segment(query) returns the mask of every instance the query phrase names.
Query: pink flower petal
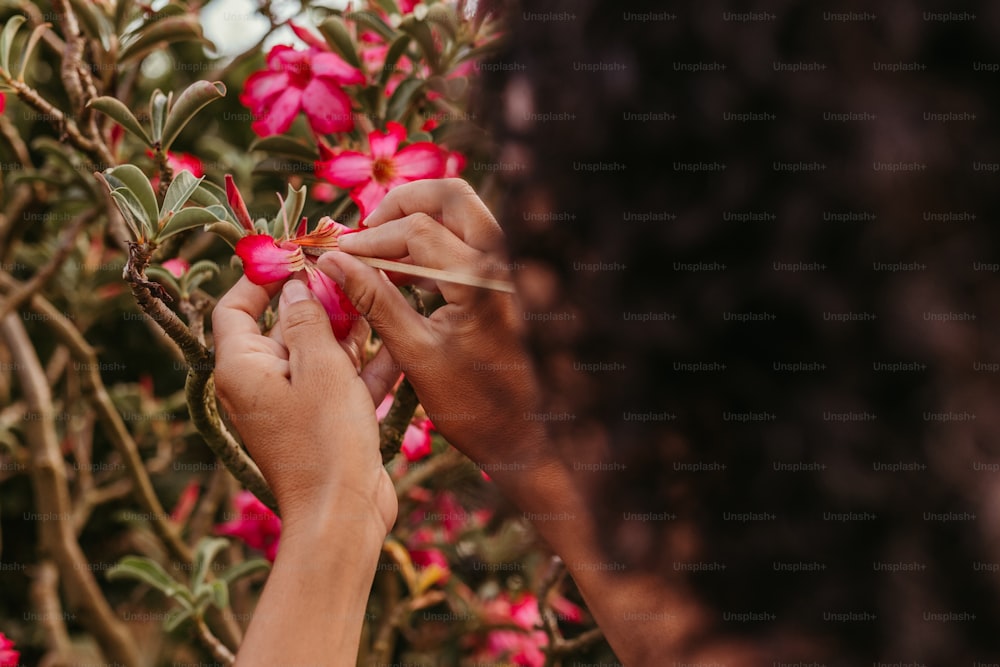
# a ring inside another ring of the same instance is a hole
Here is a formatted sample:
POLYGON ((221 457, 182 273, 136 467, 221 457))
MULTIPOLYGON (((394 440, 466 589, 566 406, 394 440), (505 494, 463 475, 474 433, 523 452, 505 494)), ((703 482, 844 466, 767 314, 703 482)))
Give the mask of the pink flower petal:
POLYGON ((301 98, 302 106, 310 125, 315 132, 322 134, 328 134, 334 132, 346 132, 353 129, 354 123, 350 98, 336 85, 325 79, 314 78, 306 87, 301 98))
POLYGON ((361 186, 357 187, 351 191, 350 196, 353 201, 358 205, 360 212, 360 216, 362 220, 375 209, 388 192, 388 188, 372 180, 361 186))
POLYGON ((234 213, 237 220, 245 230, 252 233, 254 230, 253 223, 241 194, 235 184, 233 177, 229 173, 225 177, 226 194, 228 202, 234 213))
POLYGON ((461 153, 457 151, 452 151, 447 154, 444 178, 457 178, 465 168, 467 163, 467 158, 461 153))
POLYGON ((432 442, 429 430, 429 423, 425 422, 419 425, 410 424, 404 434, 401 446, 401 450, 407 460, 411 462, 417 461, 423 459, 431 453, 432 446, 432 442))
POLYGON ((264 70, 252 74, 247 78, 243 90, 239 96, 240 102, 255 112, 260 108, 269 106, 289 85, 289 75, 284 71, 264 70))
MULTIPOLYGON (((0 633, 0 667, 17 667, 20 663, 20 652, 14 649, 15 643, 2 633, 0 633)), ((3 96, 0 94, 0 111, 3 111, 3 96)))
POLYGON ((306 52, 297 50, 293 47, 288 45, 277 45, 272 48, 267 57, 267 64, 269 69, 280 71, 290 69, 299 71, 308 60, 308 55, 306 52))
POLYGON ((330 78, 343 85, 362 84, 366 81, 364 75, 359 69, 354 67, 332 52, 324 51, 313 53, 310 64, 313 76, 318 77, 330 78))
POLYGON ((279 95, 269 107, 265 106, 261 107, 254 113, 264 116, 251 124, 252 129, 260 136, 269 136, 275 134, 280 134, 288 130, 301 106, 302 90, 292 87, 288 87, 279 95))
POLYGON ((281 532, 281 520, 249 491, 242 491, 233 499, 237 517, 232 520, 215 527, 215 534, 227 535, 241 539, 250 547, 264 552, 266 557, 273 562, 276 555, 281 532))
POLYGON ((393 161, 397 177, 410 181, 431 178, 440 178, 444 176, 446 164, 446 155, 440 147, 430 142, 419 142, 407 146, 397 153, 393 161))
POLYGON ((399 143, 407 138, 405 130, 399 123, 392 121, 387 124, 387 131, 383 133, 377 130, 369 133, 369 142, 371 150, 371 154, 374 159, 386 158, 390 158, 396 153, 399 143))
POLYGON ((317 176, 326 180, 339 187, 349 188, 361 185, 371 180, 372 174, 372 158, 355 151, 344 151, 326 160, 317 162, 315 166, 315 172, 317 176))
POLYGON ((271 236, 260 234, 252 234, 243 237, 237 243, 235 251, 243 262, 245 275, 255 284, 262 285, 286 279, 296 272, 304 268, 305 264, 304 255, 299 247, 287 248, 279 247, 271 236))
POLYGON ((320 50, 324 50, 328 48, 323 39, 305 28, 290 20, 288 23, 295 35, 309 46, 320 50))
POLYGON ((180 258, 173 258, 163 262, 161 266, 174 276, 175 278, 179 278, 190 268, 190 264, 186 261, 180 258))
POLYGON ((337 284, 323 272, 310 266, 307 272, 309 289, 313 292, 324 307, 330 320, 334 333, 338 340, 342 340, 347 337, 353 324, 360 316, 349 300, 337 284))

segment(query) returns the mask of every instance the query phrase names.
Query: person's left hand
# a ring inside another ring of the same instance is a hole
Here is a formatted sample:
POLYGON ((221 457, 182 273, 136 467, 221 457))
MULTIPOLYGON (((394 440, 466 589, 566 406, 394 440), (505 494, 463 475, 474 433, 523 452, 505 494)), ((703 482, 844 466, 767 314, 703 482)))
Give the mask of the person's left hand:
MULTIPOLYGON (((212 316, 216 353, 215 383, 219 399, 275 495, 283 518, 283 535, 305 523, 312 531, 325 525, 342 527, 347 520, 376 523, 383 539, 395 521, 397 506, 395 490, 381 462, 377 421, 372 393, 359 373, 358 336, 350 337, 343 348, 333 335, 326 312, 301 280, 293 279, 286 283, 280 299, 276 337, 262 335, 257 323, 278 286, 258 287, 244 277, 219 301, 212 316)), ((369 527, 355 524, 362 533, 369 527)))

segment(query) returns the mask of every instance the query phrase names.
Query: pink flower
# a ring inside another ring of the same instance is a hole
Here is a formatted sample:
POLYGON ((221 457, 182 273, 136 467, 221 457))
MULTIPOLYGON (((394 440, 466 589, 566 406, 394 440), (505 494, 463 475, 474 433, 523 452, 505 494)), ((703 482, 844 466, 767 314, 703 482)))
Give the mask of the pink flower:
POLYGON ((248 233, 237 242, 235 252, 242 260, 246 276, 255 284, 262 285, 286 280, 299 271, 306 271, 307 284, 325 309, 337 339, 344 339, 359 316, 352 304, 337 284, 315 267, 315 257, 303 253, 302 247, 325 248, 336 248, 340 235, 354 231, 326 216, 320 220, 312 232, 306 232, 305 217, 294 232, 286 227, 284 235, 277 239, 268 234, 256 233, 244 201, 231 176, 226 175, 227 198, 238 222, 248 233))
POLYGON ((257 117, 251 124, 252 129, 262 137, 286 132, 300 110, 304 112, 312 129, 319 134, 350 131, 354 128, 351 100, 340 86, 365 83, 364 74, 330 51, 315 45, 304 51, 298 51, 287 45, 279 45, 272 48, 267 57, 268 69, 253 73, 246 81, 239 100, 257 117))
MULTIPOLYGON (((430 431, 434 426, 428 418, 414 420, 409 424, 402 440, 401 450, 408 462, 413 462, 423 459, 431 453, 432 443, 430 431)), ((387 395, 377 409, 376 414, 379 420, 384 419, 392 405, 393 395, 387 395)))
POLYGON ((182 258, 173 258, 162 262, 161 266, 169 272, 176 278, 180 278, 184 273, 190 269, 190 264, 182 258))
MULTIPOLYGON (((20 653, 19 651, 14 650, 14 642, 8 638, 0 631, 0 667, 17 667, 19 663, 20 653)), ((2 106, 0 106, 0 111, 2 111, 2 106)), ((1 101, 3 96, 0 96, 1 101)))
MULTIPOLYGON (((190 154, 184 153, 175 153, 167 152, 167 163, 174 174, 184 171, 189 171, 194 177, 199 178, 205 175, 202 162, 196 157, 190 154)), ((154 190, 159 189, 160 177, 158 173, 149 180, 154 190)), ((150 157, 154 157, 154 153, 150 150, 145 153, 150 157)))
POLYGON ((491 660, 506 660, 523 667, 542 667, 545 663, 545 655, 541 649, 547 645, 547 637, 544 631, 540 630, 541 620, 536 597, 530 593, 523 593, 516 602, 511 600, 509 595, 506 591, 484 605, 484 614, 488 622, 496 624, 517 624, 524 632, 513 630, 495 630, 488 633, 486 640, 485 652, 491 660))
POLYGON ((430 142, 417 142, 400 149, 398 145, 406 140, 406 130, 397 122, 388 122, 386 132, 374 131, 369 134, 370 155, 354 151, 332 151, 320 144, 321 154, 326 158, 316 162, 316 175, 342 188, 351 188, 350 196, 358 206, 363 219, 371 212, 391 189, 406 182, 431 178, 443 178, 447 162, 445 152, 438 146, 430 142))
POLYGON ((200 485, 197 480, 191 480, 182 491, 174 508, 171 513, 171 520, 182 525, 190 515, 194 508, 200 493, 200 485))
POLYGON ((249 491, 241 491, 234 499, 234 505, 238 514, 238 518, 216 527, 215 533, 235 537, 245 542, 249 547, 264 552, 266 558, 272 562, 275 560, 281 532, 281 520, 277 516, 249 491))
POLYGON ((5 96, 4 94, 0 93, 0 113, 4 113, 3 112, 5 108, 6 101, 5 96))

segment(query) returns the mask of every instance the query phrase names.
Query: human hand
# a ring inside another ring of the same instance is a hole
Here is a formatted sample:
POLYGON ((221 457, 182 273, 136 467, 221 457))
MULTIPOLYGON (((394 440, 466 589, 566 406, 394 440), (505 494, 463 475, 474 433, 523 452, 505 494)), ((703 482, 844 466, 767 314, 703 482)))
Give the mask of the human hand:
POLYGON ((438 431, 469 457, 484 464, 515 460, 535 462, 546 453, 538 446, 544 439, 540 423, 524 418, 537 409, 538 391, 528 357, 521 343, 522 311, 515 296, 444 282, 432 284, 448 302, 426 319, 414 311, 392 283, 376 270, 353 258, 351 254, 398 260, 432 268, 497 279, 508 279, 509 272, 503 251, 503 235, 493 216, 468 184, 460 179, 421 180, 393 189, 364 223, 369 229, 340 237, 341 252, 330 252, 321 257, 317 266, 335 280, 384 341, 384 349, 368 366, 381 371, 389 384, 404 371, 438 431))
POLYGON ((289 280, 282 291, 275 337, 261 335, 257 322, 279 286, 258 287, 244 277, 219 301, 212 316, 216 350, 215 383, 219 399, 275 494, 283 519, 283 535, 294 532, 298 523, 308 524, 312 530, 339 519, 378 523, 383 538, 395 521, 397 506, 393 485, 380 461, 375 404, 350 350, 356 350, 356 341, 342 348, 332 332, 326 312, 301 280, 289 280))

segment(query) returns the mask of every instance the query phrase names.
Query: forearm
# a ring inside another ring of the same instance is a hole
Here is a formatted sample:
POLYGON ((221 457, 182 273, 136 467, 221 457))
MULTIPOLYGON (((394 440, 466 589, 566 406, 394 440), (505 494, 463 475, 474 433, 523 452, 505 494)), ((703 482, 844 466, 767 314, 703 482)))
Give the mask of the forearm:
POLYGON ((295 531, 283 533, 278 555, 235 663, 240 667, 285 665, 289 667, 354 666, 356 662, 366 606, 382 543, 379 527, 371 519, 370 514, 341 507, 336 515, 304 525, 300 521, 295 531))

